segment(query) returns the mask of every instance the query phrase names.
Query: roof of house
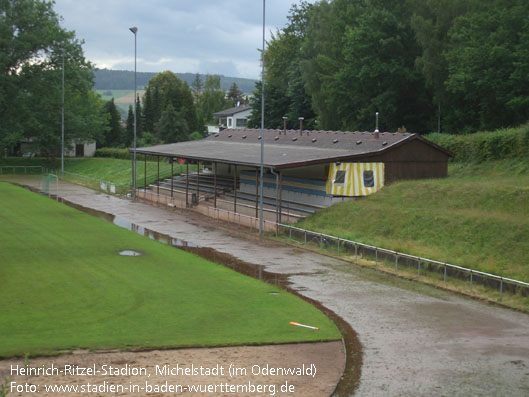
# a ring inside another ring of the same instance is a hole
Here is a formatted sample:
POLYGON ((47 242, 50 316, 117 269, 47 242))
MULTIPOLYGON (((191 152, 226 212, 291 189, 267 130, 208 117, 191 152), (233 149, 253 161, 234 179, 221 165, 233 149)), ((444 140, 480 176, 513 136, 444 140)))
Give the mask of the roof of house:
MULTIPOLYGON (((285 135, 283 130, 264 130, 264 167, 286 168, 304 165, 337 161, 381 153, 414 139, 419 139, 451 156, 450 152, 416 134, 408 133, 394 133, 382 132, 377 135, 371 132, 304 131, 301 136, 299 130, 287 130, 285 135)), ((253 166, 260 166, 260 145, 261 129, 225 129, 202 140, 183 142, 138 148, 137 153, 183 158, 187 159, 253 166)))
POLYGON ((227 117, 232 116, 235 114, 240 113, 246 111, 250 109, 250 105, 241 105, 239 106, 238 106, 227 109, 214 113, 213 112, 213 117, 227 117))

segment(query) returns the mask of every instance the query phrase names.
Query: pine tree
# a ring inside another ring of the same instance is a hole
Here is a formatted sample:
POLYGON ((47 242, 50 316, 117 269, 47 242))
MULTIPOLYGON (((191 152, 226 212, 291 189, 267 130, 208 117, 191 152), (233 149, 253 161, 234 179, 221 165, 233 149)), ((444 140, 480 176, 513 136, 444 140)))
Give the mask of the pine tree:
POLYGON ((134 137, 134 113, 132 105, 129 105, 128 114, 126 125, 126 130, 125 135, 124 142, 127 147, 130 147, 134 137))
POLYGON ((108 147, 116 147, 125 145, 123 130, 121 126, 121 118, 120 114, 115 105, 113 97, 111 100, 106 102, 103 106, 102 110, 105 115, 107 119, 107 125, 108 129, 105 135, 104 145, 108 147))
POLYGON ((141 136, 142 136, 144 123, 142 110, 140 98, 138 93, 136 100, 136 134, 138 140, 141 136))
POLYGON ((189 130, 187 123, 181 112, 177 112, 171 104, 169 104, 164 111, 160 119, 155 126, 155 130, 157 137, 166 143, 171 143, 184 141, 188 140, 189 130))
POLYGON ((242 103, 243 99, 243 94, 239 89, 236 83, 234 82, 231 86, 228 92, 227 97, 228 99, 232 101, 232 106, 237 106, 238 103, 242 103))
POLYGON ((195 104, 198 104, 199 97, 202 91, 203 85, 201 78, 198 72, 196 74, 191 86, 193 90, 195 102, 195 104))
POLYGON ((143 99, 143 114, 142 112, 143 120, 143 127, 144 131, 153 133, 154 129, 154 108, 152 90, 148 87, 145 92, 143 99))

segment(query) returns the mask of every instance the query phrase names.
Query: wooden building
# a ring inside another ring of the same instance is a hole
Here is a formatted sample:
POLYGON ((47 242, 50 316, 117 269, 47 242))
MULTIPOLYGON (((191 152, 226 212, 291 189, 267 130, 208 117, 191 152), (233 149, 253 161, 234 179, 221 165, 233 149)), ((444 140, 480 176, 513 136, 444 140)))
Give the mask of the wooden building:
MULTIPOLYGON (((284 130, 264 130, 264 165, 263 193, 269 198, 280 196, 281 200, 317 207, 331 206, 334 202, 374 193, 387 184, 397 180, 446 177, 448 160, 452 153, 417 134, 407 133, 391 133, 284 130)), ((139 159, 148 155, 185 163, 211 165, 214 180, 234 181, 232 194, 238 195, 258 193, 261 158, 261 129, 225 129, 202 140, 192 141, 138 148, 139 159)))

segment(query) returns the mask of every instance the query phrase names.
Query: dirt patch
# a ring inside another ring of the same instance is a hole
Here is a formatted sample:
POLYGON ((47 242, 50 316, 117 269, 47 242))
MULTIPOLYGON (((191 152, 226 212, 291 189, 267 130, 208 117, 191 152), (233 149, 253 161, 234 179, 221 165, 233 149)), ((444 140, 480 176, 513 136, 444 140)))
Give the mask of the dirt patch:
POLYGON ((15 381, 19 388, 29 389, 20 393, 14 388, 11 392, 14 396, 30 394, 29 388, 36 388, 40 396, 82 396, 105 395, 135 396, 142 395, 158 396, 173 395, 232 395, 241 396, 274 395, 325 396, 332 395, 343 372, 345 357, 341 340, 335 342, 258 346, 164 350, 144 352, 116 352, 94 353, 84 352, 32 359, 12 359, 0 361, 0 380, 9 379, 8 387, 15 381), (77 387, 80 392, 46 391, 46 385, 77 387), (16 375, 13 368, 25 368, 27 364, 33 371, 41 371, 31 375, 16 375), (277 368, 291 368, 299 374, 272 374, 273 371, 282 372, 277 368), (235 376, 230 376, 230 365, 232 370, 236 367, 240 369, 235 376), (192 386, 199 388, 197 392, 188 389, 192 386), (168 391, 172 385, 173 391, 168 391))

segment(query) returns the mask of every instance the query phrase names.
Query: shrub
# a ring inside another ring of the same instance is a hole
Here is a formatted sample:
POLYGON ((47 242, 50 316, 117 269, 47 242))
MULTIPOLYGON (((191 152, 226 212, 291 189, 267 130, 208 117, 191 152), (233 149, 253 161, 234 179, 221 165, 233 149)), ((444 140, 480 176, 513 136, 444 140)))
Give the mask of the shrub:
POLYGON ((130 159, 131 157, 127 148, 99 148, 101 149, 97 149, 95 153, 95 157, 108 157, 120 159, 130 159))
POLYGON ((529 155, 529 123, 520 127, 507 129, 502 129, 489 132, 479 132, 471 134, 461 135, 442 134, 434 133, 427 135, 426 138, 439 145, 453 152, 455 156, 454 161, 471 162, 478 162, 525 156, 529 155))

